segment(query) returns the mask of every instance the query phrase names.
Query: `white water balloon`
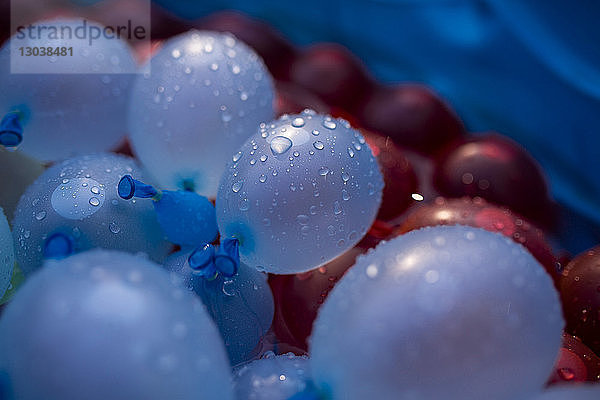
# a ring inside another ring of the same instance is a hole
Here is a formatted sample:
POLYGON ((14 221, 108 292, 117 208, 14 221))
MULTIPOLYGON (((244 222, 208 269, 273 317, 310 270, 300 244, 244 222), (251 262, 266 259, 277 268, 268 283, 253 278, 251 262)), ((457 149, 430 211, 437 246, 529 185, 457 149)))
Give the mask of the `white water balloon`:
POLYGON ((235 151, 254 132, 261 121, 273 119, 273 104, 274 92, 272 80, 261 59, 246 45, 228 34, 193 30, 171 39, 165 43, 163 48, 150 60, 150 71, 136 80, 129 109, 129 122, 132 145, 137 156, 158 181, 160 187, 166 189, 190 189, 209 197, 215 197, 219 180, 227 162, 235 151))
POLYGON ((376 216, 381 200, 383 181, 377 162, 363 137, 346 122, 306 110, 302 114, 283 117, 270 123, 263 123, 254 135, 232 156, 221 180, 216 204, 218 224, 222 235, 240 240, 240 258, 248 265, 274 273, 287 274, 311 270, 331 260, 356 244, 366 233, 376 216))
POLYGON ((241 264, 235 275, 230 277, 221 276, 213 277, 198 276, 190 266, 188 261, 191 251, 183 250, 168 257, 165 263, 165 269, 178 273, 184 280, 185 286, 194 291, 202 301, 219 329, 232 365, 236 365, 251 359, 259 353, 261 341, 271 325, 274 312, 274 306, 272 293, 267 281, 267 275, 245 265, 241 264))
MULTIPOLYGON (((54 161, 85 153, 110 150, 122 140, 126 131, 127 102, 137 67, 127 43, 117 38, 108 39, 103 36, 90 43, 89 38, 80 38, 73 34, 67 35, 83 25, 83 20, 73 19, 59 19, 36 22, 33 26, 34 35, 22 34, 14 35, 0 50, 0 118, 4 123, 0 133, 0 143, 7 145, 18 145, 18 140, 12 132, 17 122, 22 129, 22 141, 19 145, 19 150, 42 161, 54 161), (39 51, 53 48, 53 56, 25 56, 20 53, 29 48, 39 51), (3 126, 10 122, 6 117, 17 116, 12 126, 3 126), (55 49, 70 49, 64 54, 54 54, 55 49), (52 36, 52 29, 66 33, 52 36), (39 38, 36 32, 42 32, 39 38)), ((87 28, 105 29, 100 25, 86 20, 87 28)))
POLYGON ((531 397, 544 387, 560 348, 563 322, 558 294, 543 267, 521 246, 506 237, 480 229, 459 226, 445 227, 440 226, 411 232, 384 243, 358 260, 330 293, 318 315, 310 342, 311 368, 316 385, 332 398, 349 400, 370 398, 385 399, 411 398, 416 400, 445 399, 478 400, 482 399, 505 400, 531 397))
POLYGON ((6 376, 7 390, 20 400, 97 400, 164 399, 195 400, 201 399, 232 400, 230 371, 223 345, 216 328, 200 302, 181 285, 173 283, 170 275, 159 266, 142 257, 109 250, 94 250, 57 261, 49 261, 43 269, 25 282, 0 318, 0 370, 6 376))
POLYGON ((150 201, 127 201, 120 198, 117 192, 117 186, 122 176, 132 173, 143 178, 143 173, 137 163, 129 157, 106 153, 76 157, 50 167, 28 188, 19 201, 13 223, 13 233, 17 260, 22 271, 27 275, 41 266, 45 255, 55 256, 55 252, 68 254, 97 247, 135 252, 145 252, 155 261, 162 262, 172 246, 165 240, 156 218, 156 214, 150 201))

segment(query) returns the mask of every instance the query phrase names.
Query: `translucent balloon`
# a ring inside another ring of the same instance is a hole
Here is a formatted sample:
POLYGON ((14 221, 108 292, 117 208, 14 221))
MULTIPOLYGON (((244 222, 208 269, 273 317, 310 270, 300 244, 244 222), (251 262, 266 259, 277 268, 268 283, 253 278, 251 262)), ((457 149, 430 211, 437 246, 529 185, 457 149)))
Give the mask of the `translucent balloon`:
POLYGON ((138 77, 134 86, 129 111, 129 122, 132 146, 142 162, 158 181, 161 188, 170 189, 192 189, 208 197, 215 197, 219 180, 230 157, 257 128, 261 121, 273 119, 273 104, 274 92, 272 80, 262 61, 250 48, 230 35, 213 32, 191 31, 167 41, 163 47, 150 61, 151 73, 138 77))
POLYGON ((41 266, 45 253, 49 251, 53 257, 56 252, 67 254, 86 250, 96 247, 122 250, 130 252, 146 252, 155 261, 162 262, 172 246, 165 240, 156 218, 156 214, 150 201, 127 201, 120 198, 117 193, 117 186, 122 176, 132 173, 141 177, 143 172, 133 159, 115 154, 98 154, 76 157, 55 165, 46 170, 26 191, 21 198, 16 211, 13 226, 13 231, 17 260, 24 273, 28 274, 41 266))
POLYGON ((3 296, 10 284, 15 261, 13 237, 12 236, 8 222, 2 208, 0 208, 0 300, 3 296))
MULTIPOLYGON (((23 131, 19 149, 32 157, 45 161, 53 161, 85 153, 109 150, 119 143, 125 134, 127 104, 136 66, 130 50, 123 40, 100 37, 89 46, 89 37, 80 39, 73 35, 70 39, 66 33, 63 39, 50 39, 50 28, 75 30, 84 22, 76 19, 37 22, 33 28, 43 28, 41 38, 14 35, 0 50, 0 120, 11 116, 18 116, 11 122, 20 124, 23 131), (44 57, 21 57, 21 48, 29 48, 72 48, 68 55, 44 57), (11 58, 17 64, 11 74, 11 58)), ((3 126, 0 143, 9 144, 17 139, 7 133, 3 126)), ((87 27, 104 28, 98 24, 86 21, 87 27)))
POLYGON ((216 204, 218 225, 223 236, 239 238, 241 260, 249 265, 274 273, 289 274, 311 270, 329 261, 355 245, 366 234, 378 211, 382 194, 383 180, 376 161, 363 137, 346 122, 306 110, 302 114, 283 117, 268 124, 261 124, 259 130, 233 155, 221 180, 216 204))
POLYGON ((600 385, 596 384, 581 384, 573 385, 555 386, 545 391, 539 396, 531 398, 530 400, 596 400, 600 398, 600 385))
POLYGON ((182 286, 174 283, 162 268, 142 257, 114 251, 96 249, 58 261, 49 261, 43 269, 26 281, 7 308, 0 321, 0 369, 6 376, 12 398, 22 400, 96 400, 233 399, 229 368, 222 342, 215 327, 200 302, 182 286))
POLYGON ((239 367, 233 373, 233 387, 237 400, 287 400, 292 396, 309 388, 309 373, 308 356, 296 356, 292 353, 277 356, 272 352, 267 352, 261 359, 250 362, 239 367))
POLYGON ((359 258, 334 288, 325 302, 315 323, 310 345, 311 367, 316 385, 335 399, 453 399, 470 400, 480 399, 505 400, 531 397, 544 387, 560 348, 563 323, 559 298, 551 279, 544 269, 523 247, 504 236, 477 228, 458 226, 440 226, 411 232, 379 245, 375 250, 359 258))
POLYGON ((236 275, 229 277, 219 275, 206 278, 198 275, 190 265, 188 261, 191 251, 186 249, 169 256, 165 262, 165 269, 179 273, 184 279, 185 285, 199 296, 219 329, 224 340, 231 364, 235 365, 248 360, 257 355, 260 350, 259 344, 271 325, 274 312, 274 306, 272 294, 268 284, 266 275, 244 264, 240 265, 236 275))

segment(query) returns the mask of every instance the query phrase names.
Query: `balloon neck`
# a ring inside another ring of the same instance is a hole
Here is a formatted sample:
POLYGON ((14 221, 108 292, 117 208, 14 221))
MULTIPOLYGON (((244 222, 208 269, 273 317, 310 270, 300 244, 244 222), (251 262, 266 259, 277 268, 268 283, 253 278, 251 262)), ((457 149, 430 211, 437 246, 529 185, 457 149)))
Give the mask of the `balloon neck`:
POLYGON ((217 248, 210 244, 204 244, 193 251, 188 258, 188 262, 195 274, 209 280, 214 280, 220 275, 226 277, 232 277, 236 275, 240 266, 239 245, 239 241, 234 238, 227 238, 222 240, 220 246, 217 248))
POLYGON ((19 111, 12 111, 7 113, 0 122, 0 144, 6 147, 16 147, 22 142, 23 138, 22 115, 19 111))
POLYGON ((151 198, 156 201, 159 201, 162 196, 162 192, 157 190, 152 186, 135 179, 130 175, 125 175, 120 179, 118 186, 118 193, 121 198, 127 200, 134 198, 151 198))
POLYGON ((195 184, 193 180, 191 179, 186 179, 182 181, 182 186, 181 186, 184 191, 194 192, 195 190, 195 184))
POLYGON ((73 238, 69 235, 60 232, 53 234, 46 239, 44 245, 44 259, 62 259, 68 257, 74 253, 74 242, 73 238))

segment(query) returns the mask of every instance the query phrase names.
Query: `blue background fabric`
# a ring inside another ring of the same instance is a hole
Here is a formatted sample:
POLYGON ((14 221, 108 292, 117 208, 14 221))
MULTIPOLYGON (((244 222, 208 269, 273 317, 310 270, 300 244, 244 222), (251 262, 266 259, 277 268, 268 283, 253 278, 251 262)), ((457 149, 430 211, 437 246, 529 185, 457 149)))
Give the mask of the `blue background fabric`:
POLYGON ((564 212, 562 244, 572 251, 580 251, 600 242, 600 64, 600 1, 532 0, 306 0, 296 3, 274 0, 223 0, 207 1, 185 0, 155 0, 158 4, 184 18, 195 19, 221 9, 236 9, 268 22, 298 45, 328 41, 341 42, 362 59, 377 78, 384 82, 419 81, 430 85, 445 97, 464 120, 468 129, 475 132, 494 130, 509 136, 521 143, 541 164, 549 179, 551 190, 556 200, 568 207, 564 212))

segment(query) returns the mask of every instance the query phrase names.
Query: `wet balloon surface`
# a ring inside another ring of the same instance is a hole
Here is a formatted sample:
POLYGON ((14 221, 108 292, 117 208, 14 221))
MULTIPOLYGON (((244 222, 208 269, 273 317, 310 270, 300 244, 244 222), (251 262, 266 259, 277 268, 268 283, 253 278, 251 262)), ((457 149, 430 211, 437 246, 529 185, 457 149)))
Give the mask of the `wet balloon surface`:
POLYGON ((132 398, 159 399, 172 398, 185 399, 214 398, 233 399, 229 383, 230 375, 225 350, 216 328, 200 302, 159 266, 145 258, 115 251, 93 250, 64 260, 48 262, 41 272, 30 278, 7 308, 0 323, 0 367, 11 381, 7 391, 20 399, 128 399, 132 398), (64 383, 65 376, 77 385, 64 383))
MULTIPOLYGON (((88 45, 88 39, 73 37, 60 40, 52 39, 47 34, 37 39, 20 39, 16 36, 5 42, 0 51, 0 83, 3 89, 0 95, 0 118, 11 112, 18 114, 23 130, 19 150, 41 161, 54 161, 81 154, 110 150, 124 138, 127 113, 127 103, 137 68, 131 50, 123 40, 96 39, 93 46, 88 45), (73 49, 70 57, 18 57, 19 47, 49 47, 59 46, 73 49), (20 59, 27 60, 17 65, 13 65, 20 59)), ((42 22, 46 32, 56 29, 76 29, 82 22, 76 19, 60 19, 42 22)), ((90 23, 90 27, 104 28, 96 23, 90 23)))
POLYGON ((551 280, 539 263, 519 245, 501 235, 470 227, 453 226, 426 228, 411 232, 380 245, 365 256, 360 256, 355 264, 333 289, 318 315, 310 342, 311 368, 318 387, 333 398, 362 399, 372 396, 382 399, 419 398, 505 399, 532 396, 544 385, 559 348, 563 322, 559 299, 551 280))
POLYGON ((162 261, 170 249, 169 243, 164 239, 151 203, 142 201, 128 202, 120 198, 117 193, 117 185, 122 175, 131 173, 142 174, 139 164, 134 159, 107 153, 73 158, 48 168, 27 190, 20 199, 13 223, 13 234, 17 260, 23 272, 28 274, 41 267, 47 240, 55 234, 62 234, 73 244, 73 251, 77 252, 97 247, 147 253, 156 261, 162 261))
POLYGON ((243 142, 254 133, 259 123, 273 118, 273 106, 274 90, 272 80, 261 59, 251 49, 231 35, 204 31, 190 31, 169 40, 150 61, 150 72, 137 78, 133 90, 129 112, 129 123, 133 150, 163 189, 191 189, 203 195, 214 198, 225 163, 243 142))
POLYGON ((375 218, 381 199, 383 180, 378 164, 361 134, 350 127, 348 122, 306 110, 302 114, 286 115, 275 121, 261 124, 259 129, 232 157, 221 180, 216 203, 218 224, 222 235, 239 238, 240 242, 240 257, 250 266, 274 273, 293 273, 311 270, 338 256, 358 242, 365 234, 375 218))

